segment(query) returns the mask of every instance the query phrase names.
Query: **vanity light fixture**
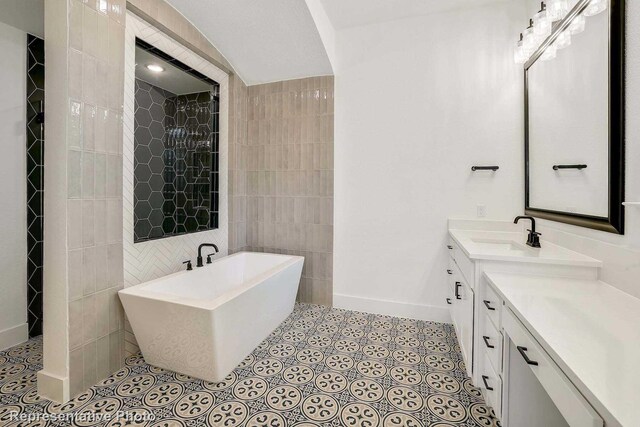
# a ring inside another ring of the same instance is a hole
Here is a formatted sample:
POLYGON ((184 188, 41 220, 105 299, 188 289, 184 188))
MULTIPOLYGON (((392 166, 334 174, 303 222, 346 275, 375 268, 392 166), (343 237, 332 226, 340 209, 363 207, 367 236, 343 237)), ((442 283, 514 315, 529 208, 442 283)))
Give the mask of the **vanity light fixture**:
POLYGON ((548 13, 546 9, 546 5, 545 2, 541 2, 541 6, 540 10, 536 14, 533 19, 534 27, 534 32, 536 36, 542 39, 546 39, 551 33, 552 27, 552 22, 548 17, 548 13))
POLYGON ((571 35, 575 35, 583 32, 585 29, 586 20, 584 15, 580 14, 582 15, 575 16, 570 25, 569 26, 569 31, 571 35))
POLYGON ((524 47, 523 36, 520 32, 520 37, 516 44, 514 52, 514 62, 517 64, 524 64, 529 58, 529 52, 526 51, 524 47))
POLYGON ((540 60, 545 61, 547 61, 556 58, 557 54, 558 47, 555 42, 546 48, 540 57, 540 60))
POLYGON ((533 52, 538 44, 538 39, 535 34, 534 30, 533 19, 530 19, 529 25, 523 32, 523 45, 525 52, 529 55, 533 52))
POLYGON ((147 67, 146 68, 151 71, 157 73, 163 72, 164 70, 164 68, 156 64, 149 64, 145 66, 147 67))
POLYGON ((598 14, 606 10, 607 8, 607 1, 609 0, 591 0, 584 12, 584 15, 590 17, 588 16, 593 16, 598 14))
POLYGON ((571 45, 571 35, 570 30, 566 30, 561 33, 558 36, 554 43, 555 46, 556 44, 557 49, 563 49, 571 45))
POLYGON ((568 0, 550 0, 547 9, 548 18, 553 22, 558 21, 565 17, 569 10, 568 0))

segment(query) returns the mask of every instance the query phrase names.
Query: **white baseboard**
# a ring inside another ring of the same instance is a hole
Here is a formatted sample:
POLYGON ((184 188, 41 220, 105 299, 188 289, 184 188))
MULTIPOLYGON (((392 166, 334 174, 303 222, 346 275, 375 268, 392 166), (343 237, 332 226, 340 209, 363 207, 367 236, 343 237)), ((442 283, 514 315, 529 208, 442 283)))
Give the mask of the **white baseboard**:
POLYGON ((0 331, 0 351, 4 350, 24 342, 28 340, 28 325, 29 324, 25 323, 20 325, 7 329, 0 331))
POLYGON ((425 305, 367 298, 338 294, 333 294, 333 307, 376 314, 389 315, 399 317, 428 321, 432 321, 444 323, 451 323, 451 319, 447 308, 425 305))
POLYGON ((61 377, 48 373, 44 369, 37 372, 37 381, 38 395, 45 398, 61 404, 70 400, 69 377, 61 377))

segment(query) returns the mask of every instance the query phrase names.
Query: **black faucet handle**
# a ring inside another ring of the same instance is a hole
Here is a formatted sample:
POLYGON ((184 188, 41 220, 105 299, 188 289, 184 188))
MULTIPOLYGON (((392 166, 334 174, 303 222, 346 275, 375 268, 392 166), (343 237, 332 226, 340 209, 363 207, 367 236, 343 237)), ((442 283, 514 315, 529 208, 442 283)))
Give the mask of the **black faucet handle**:
POLYGON ((218 253, 216 252, 212 253, 207 255, 207 264, 211 264, 212 262, 212 261, 211 257, 216 255, 218 253))
POLYGON ((191 260, 187 260, 182 263, 187 265, 187 271, 189 271, 193 270, 193 269, 192 265, 191 260))
POLYGON ((527 229, 527 231, 531 234, 529 235, 535 236, 533 235, 538 236, 542 235, 542 233, 534 231, 530 230, 532 229, 527 229))

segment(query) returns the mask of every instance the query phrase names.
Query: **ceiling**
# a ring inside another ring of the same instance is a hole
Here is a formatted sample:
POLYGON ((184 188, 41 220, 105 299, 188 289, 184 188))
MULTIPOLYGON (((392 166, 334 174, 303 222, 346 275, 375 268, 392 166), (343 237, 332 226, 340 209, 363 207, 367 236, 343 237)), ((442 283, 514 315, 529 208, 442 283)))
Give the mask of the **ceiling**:
POLYGON ((471 7, 494 2, 497 0, 320 0, 333 26, 336 30, 365 25, 390 21, 414 16, 431 14, 464 7, 471 7))
POLYGON ((332 68, 314 22, 304 0, 167 0, 198 28, 216 47, 232 65, 244 82, 249 85, 313 76, 333 74, 332 68))
POLYGON ((193 76, 158 57, 136 46, 136 61, 135 76, 140 79, 155 86, 159 87, 176 95, 181 95, 209 91, 213 88, 211 85, 193 76), (158 73, 149 70, 146 65, 159 65, 165 70, 158 73))
POLYGON ((0 21, 30 34, 43 38, 44 36, 44 0, 0 0, 0 21))

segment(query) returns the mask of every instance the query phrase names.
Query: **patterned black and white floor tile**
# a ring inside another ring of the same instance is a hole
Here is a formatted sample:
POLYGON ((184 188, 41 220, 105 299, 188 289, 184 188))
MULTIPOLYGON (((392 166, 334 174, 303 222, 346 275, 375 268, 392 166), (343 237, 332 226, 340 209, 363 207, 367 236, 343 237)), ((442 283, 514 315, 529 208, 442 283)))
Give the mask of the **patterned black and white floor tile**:
POLYGON ((501 425, 466 374, 452 325, 368 314, 299 303, 292 314, 221 383, 211 383, 148 365, 141 355, 129 358, 124 368, 64 405, 60 405, 38 398, 36 390, 36 372, 41 369, 42 343, 39 338, 0 353, 0 426, 126 426, 172 427, 211 426, 277 427, 398 427, 497 426, 501 425), (48 421, 37 414, 54 415, 48 421), (15 414, 23 414, 19 420, 15 414))

